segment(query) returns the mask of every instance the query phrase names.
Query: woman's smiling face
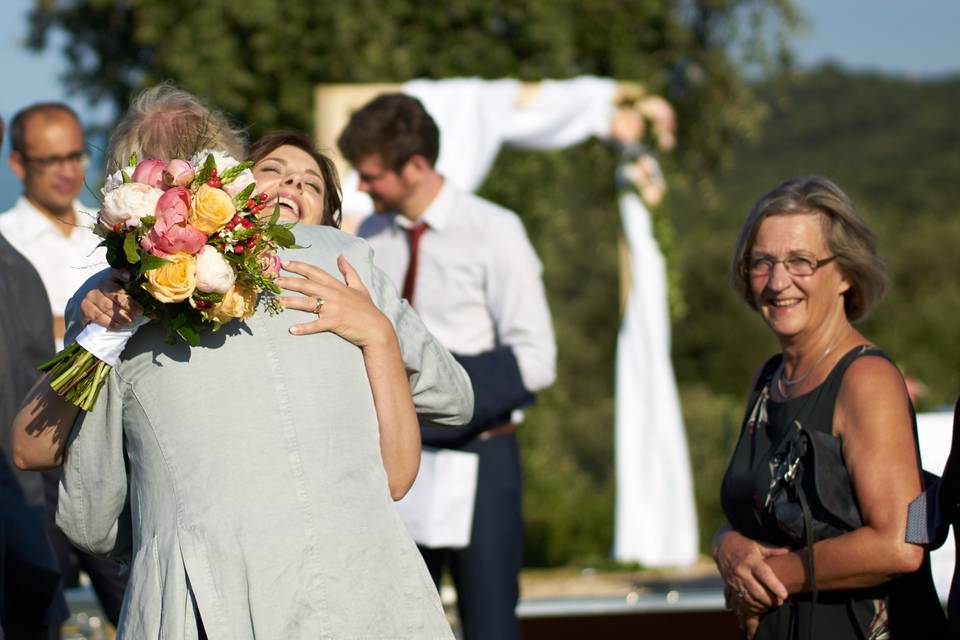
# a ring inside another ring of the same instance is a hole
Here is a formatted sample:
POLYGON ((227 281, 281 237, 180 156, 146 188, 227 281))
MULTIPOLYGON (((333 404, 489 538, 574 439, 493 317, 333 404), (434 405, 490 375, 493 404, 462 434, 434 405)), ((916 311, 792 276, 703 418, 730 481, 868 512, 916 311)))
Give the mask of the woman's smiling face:
POLYGON ((311 155, 300 148, 290 145, 282 145, 271 151, 255 164, 252 169, 257 185, 258 192, 267 194, 268 199, 265 213, 272 214, 275 206, 279 205, 281 221, 297 221, 309 224, 320 224, 323 218, 325 186, 319 165, 311 155))
POLYGON ((822 212, 774 215, 763 219, 748 255, 754 258, 767 257, 777 262, 766 275, 749 275, 751 290, 757 309, 779 339, 814 333, 835 313, 844 313, 843 293, 849 289, 849 284, 835 263, 825 264, 810 275, 800 276, 790 274, 782 261, 794 257, 804 257, 814 262, 832 257, 826 234, 830 221, 822 212))

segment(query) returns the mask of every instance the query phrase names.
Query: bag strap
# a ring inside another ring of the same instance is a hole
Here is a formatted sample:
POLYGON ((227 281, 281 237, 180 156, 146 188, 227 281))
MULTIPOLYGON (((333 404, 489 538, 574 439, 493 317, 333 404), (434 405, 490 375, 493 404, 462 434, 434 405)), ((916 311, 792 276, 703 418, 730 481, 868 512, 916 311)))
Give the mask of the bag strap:
POLYGON ((756 411, 757 404, 761 401, 761 396, 763 391, 768 385, 770 380, 782 361, 782 354, 778 353, 766 361, 756 379, 748 399, 745 409, 745 415, 749 416, 756 411))
POLYGON ((801 482, 796 482, 796 487, 801 506, 804 524, 804 531, 806 539, 806 553, 811 585, 811 605, 809 610, 808 635, 807 633, 808 640, 811 640, 816 637, 814 632, 815 620, 815 613, 818 595, 818 590, 815 571, 814 544, 812 526, 812 516, 806 496, 801 482))

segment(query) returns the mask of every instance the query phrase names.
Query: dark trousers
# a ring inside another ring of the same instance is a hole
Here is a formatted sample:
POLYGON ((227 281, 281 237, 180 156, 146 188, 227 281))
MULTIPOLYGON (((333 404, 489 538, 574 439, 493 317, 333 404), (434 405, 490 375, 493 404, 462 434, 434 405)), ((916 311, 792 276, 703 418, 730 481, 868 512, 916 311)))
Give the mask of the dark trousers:
POLYGON ((516 434, 506 434, 483 441, 476 439, 461 449, 479 454, 478 482, 470 546, 464 549, 420 549, 432 577, 438 585, 444 567, 449 565, 458 595, 458 607, 465 640, 517 640, 521 637, 515 611, 519 596, 518 575, 522 565, 523 528, 521 502, 522 494, 522 478, 516 434))
POLYGON ((44 477, 48 516, 48 531, 63 579, 64 588, 77 587, 80 570, 87 573, 105 615, 115 628, 118 624, 124 593, 128 579, 129 572, 116 562, 90 554, 75 547, 55 524, 55 516, 57 505, 59 471, 44 472, 44 477))

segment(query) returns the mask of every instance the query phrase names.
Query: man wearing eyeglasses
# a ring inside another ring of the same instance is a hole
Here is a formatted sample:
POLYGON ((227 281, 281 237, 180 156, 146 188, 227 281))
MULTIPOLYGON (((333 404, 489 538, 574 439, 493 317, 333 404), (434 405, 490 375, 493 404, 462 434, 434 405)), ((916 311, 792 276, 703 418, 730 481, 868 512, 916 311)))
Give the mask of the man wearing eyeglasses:
POLYGON ((0 230, 10 243, 31 262, 40 274, 50 300, 54 322, 54 335, 58 347, 62 346, 64 309, 69 298, 82 283, 106 263, 104 249, 98 247, 99 239, 86 229, 95 221, 91 214, 81 211, 81 205, 77 198, 84 184, 85 169, 89 161, 84 142, 83 130, 77 116, 68 106, 58 103, 41 103, 27 107, 15 115, 10 126, 11 148, 8 161, 13 173, 23 182, 23 192, 13 208, 0 215, 0 230))
MULTIPOLYGON (((84 184, 85 169, 89 161, 85 146, 83 131, 77 115, 68 106, 58 103, 42 103, 27 107, 15 115, 10 126, 11 150, 8 161, 13 173, 23 182, 23 192, 13 208, 0 215, 0 234, 31 263, 40 276, 50 304, 53 318, 53 334, 58 348, 62 347, 64 328, 63 314, 67 301, 85 280, 106 265, 105 250, 97 247, 100 239, 87 229, 94 221, 92 214, 83 211, 77 197, 84 184)), ((66 587, 77 586, 79 569, 88 574, 106 615, 116 626, 127 577, 114 562, 89 555, 74 548, 54 524, 52 514, 56 513, 59 471, 43 473, 49 531, 66 587)), ((24 306, 31 300, 4 300, 5 304, 24 306)), ((30 295, 21 287, 20 296, 30 295)))

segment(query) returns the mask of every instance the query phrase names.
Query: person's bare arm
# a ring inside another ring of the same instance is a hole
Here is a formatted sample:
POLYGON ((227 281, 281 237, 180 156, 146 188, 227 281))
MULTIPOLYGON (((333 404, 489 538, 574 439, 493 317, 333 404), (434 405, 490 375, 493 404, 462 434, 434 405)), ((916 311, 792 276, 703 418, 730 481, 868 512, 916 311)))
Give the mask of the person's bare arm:
POLYGON ((62 464, 65 446, 80 409, 55 393, 48 383, 48 374, 43 374, 30 390, 14 420, 13 429, 13 462, 19 469, 42 470, 56 467, 62 464))
MULTIPOLYGON (((49 469, 62 464, 65 444, 80 410, 76 406, 57 395, 51 388, 48 381, 48 374, 44 374, 38 380, 25 399, 14 421, 13 428, 13 461, 19 468, 37 470, 49 469)), ((79 302, 79 309, 83 324, 94 322, 108 328, 118 328, 132 323, 136 317, 142 313, 142 308, 121 286, 129 278, 128 274, 112 269, 94 288, 90 288, 79 302)), ((64 317, 54 317, 54 327, 57 338, 64 338, 64 317)))
POLYGON ((284 270, 304 277, 281 276, 276 283, 283 288, 305 294, 301 296, 285 296, 280 299, 285 307, 310 312, 317 311, 317 300, 324 300, 315 321, 291 326, 290 332, 296 335, 308 335, 329 330, 361 348, 379 423, 381 453, 391 494, 394 499, 402 498, 416 478, 420 459, 420 429, 411 394, 409 382, 395 331, 388 318, 374 305, 368 292, 357 273, 344 257, 339 256, 338 266, 345 279, 345 284, 318 267, 297 261, 284 262, 284 270))

